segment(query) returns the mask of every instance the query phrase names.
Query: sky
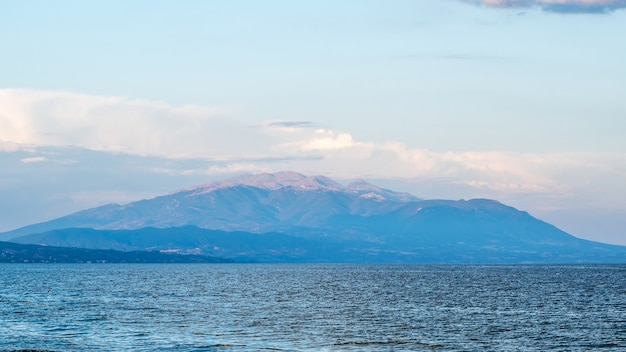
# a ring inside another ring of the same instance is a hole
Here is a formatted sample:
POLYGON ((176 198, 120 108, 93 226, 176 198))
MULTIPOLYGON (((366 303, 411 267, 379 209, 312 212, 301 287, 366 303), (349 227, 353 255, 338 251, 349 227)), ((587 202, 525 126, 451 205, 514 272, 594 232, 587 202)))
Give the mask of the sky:
POLYGON ((171 1, 58 1, 4 0, 0 12, 0 218, 1 232, 107 203, 124 203, 173 192, 191 185, 248 173, 294 171, 309 175, 323 174, 344 183, 359 178, 393 190, 410 192, 421 198, 465 199, 492 198, 515 207, 584 239, 626 245, 626 44, 626 0, 461 0, 171 1))

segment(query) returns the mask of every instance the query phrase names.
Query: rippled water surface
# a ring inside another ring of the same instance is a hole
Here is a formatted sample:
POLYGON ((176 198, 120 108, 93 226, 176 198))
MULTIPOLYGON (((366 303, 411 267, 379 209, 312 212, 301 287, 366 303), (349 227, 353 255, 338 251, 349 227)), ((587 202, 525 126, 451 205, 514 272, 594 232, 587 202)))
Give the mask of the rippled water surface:
POLYGON ((171 264, 167 265, 101 264, 0 264, 0 351, 263 351, 480 351, 484 350, 529 351, 559 350, 566 351, 626 351, 626 266, 541 266, 299 265, 171 264))

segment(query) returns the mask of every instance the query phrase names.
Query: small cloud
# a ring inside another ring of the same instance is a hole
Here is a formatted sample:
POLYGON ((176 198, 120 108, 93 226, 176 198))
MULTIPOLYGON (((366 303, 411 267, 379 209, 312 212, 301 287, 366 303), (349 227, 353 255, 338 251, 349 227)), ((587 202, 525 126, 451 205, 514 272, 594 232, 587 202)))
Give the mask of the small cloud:
POLYGON ((293 128, 306 128, 311 127, 315 124, 314 123, 309 121, 278 121, 274 122, 271 122, 267 124, 267 126, 272 127, 293 128))
POLYGON ((257 165, 250 163, 236 163, 220 166, 212 166, 205 171, 205 174, 210 175, 234 174, 243 173, 263 173, 272 172, 272 169, 265 167, 261 167, 257 165))
POLYGON ((350 134, 346 133, 336 133, 331 130, 326 130, 320 129, 315 132, 313 139, 305 142, 299 149, 303 151, 317 151, 341 149, 357 146, 350 134))
POLYGON ((26 164, 37 163, 45 162, 58 164, 63 165, 70 165, 74 164, 78 162, 77 160, 69 159, 51 159, 46 157, 40 156, 38 157, 28 157, 20 159, 22 163, 26 164))
POLYGON ((26 164, 34 163, 43 162, 47 160, 45 157, 29 157, 25 158, 22 158, 21 161, 26 164))
POLYGON ((539 7, 545 11, 559 13, 583 13, 598 14, 609 13, 621 9, 626 8, 626 0, 464 0, 464 1, 491 7, 506 8, 518 8, 539 7))

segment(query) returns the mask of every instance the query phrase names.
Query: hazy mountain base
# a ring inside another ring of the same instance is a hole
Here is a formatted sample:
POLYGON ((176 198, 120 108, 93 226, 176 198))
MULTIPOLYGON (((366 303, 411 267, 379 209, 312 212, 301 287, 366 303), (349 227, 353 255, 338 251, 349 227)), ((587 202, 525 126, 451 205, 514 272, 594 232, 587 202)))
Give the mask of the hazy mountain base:
MULTIPOLYGON (((276 233, 255 234, 244 232, 228 232, 202 229, 190 226, 169 229, 146 228, 135 230, 101 230, 74 228, 56 230, 44 233, 25 236, 14 240, 23 243, 45 243, 52 246, 91 248, 106 248, 126 251, 141 250, 165 250, 178 253, 199 254, 246 262, 252 262, 367 263, 626 263, 626 247, 615 246, 576 239, 577 245, 564 246, 560 243, 547 243, 527 244, 451 242, 444 243, 416 238, 402 240, 396 237, 392 242, 384 243, 350 239, 338 239, 332 236, 320 236, 318 230, 310 229, 308 238, 299 237, 276 233)), ((300 229, 301 236, 305 233, 305 229, 300 229)))

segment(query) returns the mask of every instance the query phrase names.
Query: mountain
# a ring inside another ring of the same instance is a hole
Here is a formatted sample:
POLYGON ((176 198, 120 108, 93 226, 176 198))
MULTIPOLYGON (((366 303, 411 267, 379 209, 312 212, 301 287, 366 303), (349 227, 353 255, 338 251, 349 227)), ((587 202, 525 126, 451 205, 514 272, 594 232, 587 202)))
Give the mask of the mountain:
POLYGON ((156 251, 147 251, 143 250, 126 252, 113 250, 104 250, 60 247, 18 244, 14 243, 0 241, 0 263, 111 263, 226 263, 231 261, 229 260, 206 256, 198 255, 186 255, 163 253, 156 251))
POLYGON ((482 262, 497 263, 532 262, 626 262, 626 247, 614 246, 578 239, 526 213, 492 200, 481 199, 463 200, 423 200, 411 195, 381 188, 361 180, 344 185, 323 176, 305 176, 291 171, 273 174, 246 175, 222 181, 199 185, 166 195, 125 205, 112 204, 82 211, 61 218, 0 234, 0 239, 23 243, 130 250, 148 249, 175 250, 237 259, 276 262, 482 262))
POLYGON ((175 193, 125 205, 111 204, 79 212, 54 220, 26 227, 0 235, 0 240, 7 240, 31 233, 38 233, 63 228, 76 227, 102 229, 137 229, 145 227, 167 228, 192 225, 202 228, 230 231, 245 231, 257 233, 277 231, 292 231, 295 227, 326 228, 335 216, 354 215, 365 216, 384 213, 391 209, 420 199, 406 193, 399 193, 377 187, 361 181, 345 186, 323 176, 308 177, 294 172, 281 172, 274 174, 246 175, 222 181, 190 187, 175 193))

